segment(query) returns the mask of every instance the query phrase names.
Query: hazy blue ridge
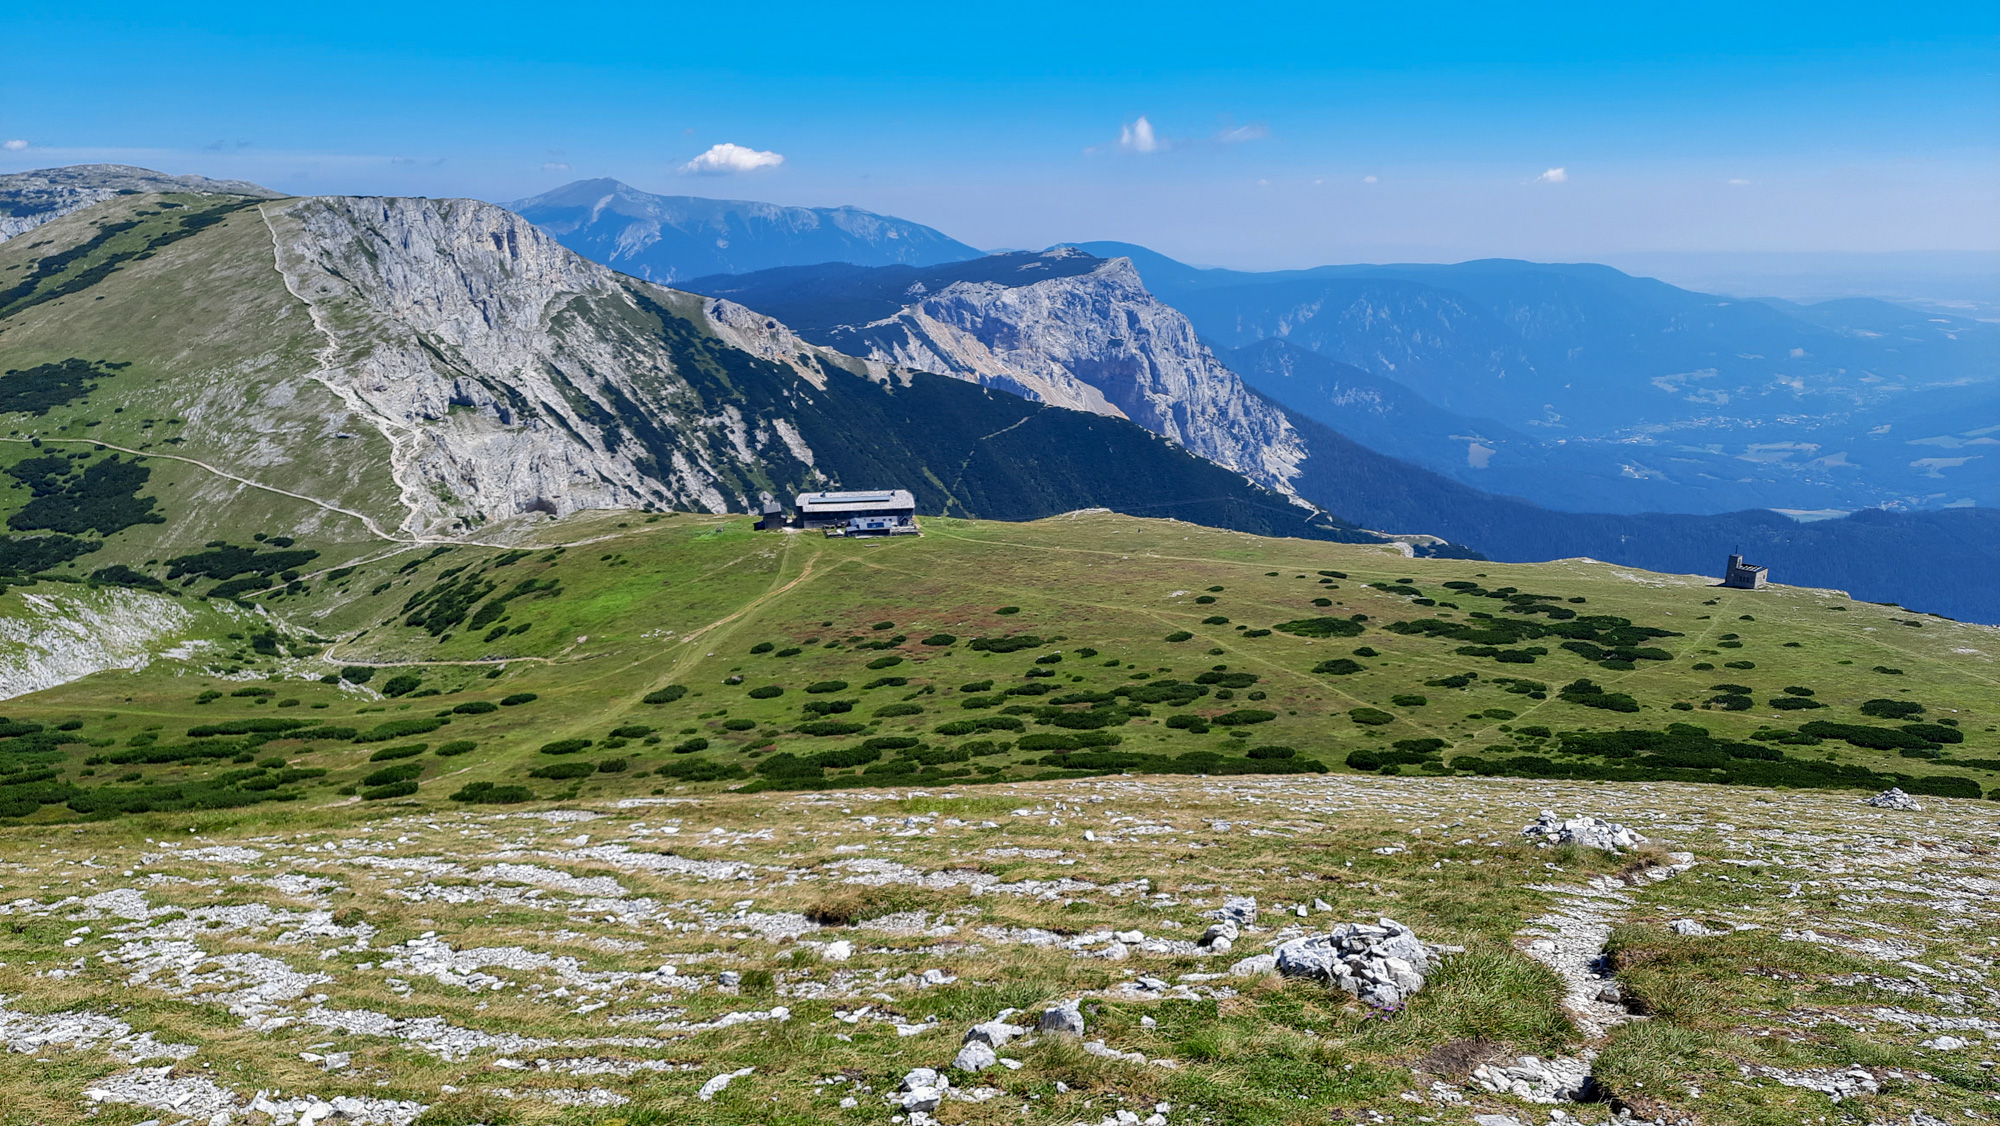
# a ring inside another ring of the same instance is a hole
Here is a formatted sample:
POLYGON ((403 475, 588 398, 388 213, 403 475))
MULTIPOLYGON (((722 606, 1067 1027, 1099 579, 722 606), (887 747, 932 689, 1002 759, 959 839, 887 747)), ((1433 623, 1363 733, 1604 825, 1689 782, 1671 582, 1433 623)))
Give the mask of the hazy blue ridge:
POLYGON ((980 257, 982 252, 924 225, 851 207, 804 208, 749 201, 647 194, 611 178, 579 181, 505 206, 537 224, 575 252, 626 273, 660 283, 673 283, 697 276, 831 262, 848 262, 866 265, 926 265, 980 257))
POLYGON ((1497 561, 1530 562, 1583 556, 1663 572, 1720 575, 1725 556, 1739 550, 1755 562, 1769 565, 1775 583, 1839 588, 1862 600, 1890 602, 1967 621, 2000 624, 2000 588, 1986 578, 2000 573, 2000 509, 1980 507, 1920 512, 1862 510, 1843 518, 1804 523, 1765 509, 1708 515, 1584 513, 1554 511, 1517 498, 1496 496, 1374 451, 1297 412, 1291 414, 1313 451, 1296 483, 1301 494, 1367 529, 1428 532, 1464 544, 1497 561))

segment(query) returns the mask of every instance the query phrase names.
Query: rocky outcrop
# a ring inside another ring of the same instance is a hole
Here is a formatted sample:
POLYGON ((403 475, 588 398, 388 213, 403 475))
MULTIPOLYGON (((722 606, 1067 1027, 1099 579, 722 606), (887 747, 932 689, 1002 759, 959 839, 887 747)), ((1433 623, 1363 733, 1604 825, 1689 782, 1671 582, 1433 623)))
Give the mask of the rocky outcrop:
POLYGON ((17 605, 0 620, 0 700, 24 695, 110 669, 140 670, 189 629, 197 615, 177 600, 160 594, 122 588, 51 584, 23 590, 16 595, 17 605))
POLYGON ((658 333, 659 317, 682 317, 703 334, 794 370, 802 380, 824 386, 822 361, 848 363, 800 341, 777 323, 730 304, 638 285, 572 253, 520 216, 474 200, 310 198, 265 208, 280 272, 292 293, 307 305, 325 341, 314 376, 391 440, 394 475, 413 531, 451 530, 532 511, 560 515, 586 508, 622 506, 745 511, 756 499, 744 485, 770 453, 811 464, 812 455, 794 427, 748 419, 736 406, 694 393, 679 367, 685 360, 658 333))
MULTIPOLYGON (((1279 408, 1255 395, 1202 344, 1186 317, 1149 294, 1129 259, 1109 259, 1088 272, 1014 285, 993 281, 960 281, 931 293, 914 292, 915 301, 889 317, 832 331, 825 340, 842 352, 963 379, 1050 404, 1129 419, 1197 454, 1289 495, 1308 453, 1304 440, 1279 408)), ((1049 254, 1075 257, 1083 252, 1062 248, 1049 254)))

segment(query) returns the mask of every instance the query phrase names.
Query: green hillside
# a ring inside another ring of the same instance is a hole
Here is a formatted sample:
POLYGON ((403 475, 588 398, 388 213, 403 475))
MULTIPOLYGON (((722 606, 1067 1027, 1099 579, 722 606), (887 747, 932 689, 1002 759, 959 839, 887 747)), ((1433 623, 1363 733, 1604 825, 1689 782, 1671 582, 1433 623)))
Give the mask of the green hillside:
POLYGON ((709 790, 973 783, 1114 773, 1269 774, 1365 771, 1706 782, 1975 796, 2000 788, 1999 688, 1986 666, 1992 631, 1799 588, 1743 592, 1586 561, 1525 565, 1405 558, 1390 548, 1279 540, 1110 514, 1080 514, 1022 525, 932 519, 923 538, 868 541, 752 531, 744 518, 601 513, 538 528, 516 545, 414 545, 326 557, 284 539, 244 540, 161 559, 141 575, 161 600, 220 607, 182 631, 180 657, 159 657, 141 671, 108 671, 7 703, 13 746, 36 778, 9 788, 12 815, 44 820, 184 804, 410 798, 440 805, 709 790), (390 782, 378 777, 383 746, 420 746, 390 782))

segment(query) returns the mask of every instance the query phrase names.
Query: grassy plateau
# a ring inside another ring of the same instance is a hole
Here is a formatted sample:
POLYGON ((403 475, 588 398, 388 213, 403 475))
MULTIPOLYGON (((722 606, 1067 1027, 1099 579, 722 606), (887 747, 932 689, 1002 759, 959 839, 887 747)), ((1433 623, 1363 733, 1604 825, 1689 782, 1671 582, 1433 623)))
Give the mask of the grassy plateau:
POLYGON ((912 1067, 942 1068, 955 1082, 936 1121, 1468 1122, 1481 1113, 1545 1120, 1550 1106, 1479 1080, 1526 1057, 1582 1061, 1595 1082, 1571 1118, 1771 1123, 1994 1114, 1991 851, 2000 819, 1993 631, 1800 588, 1746 592, 1582 560, 1530 565, 1405 558, 1394 549, 1282 540, 1091 512, 1023 524, 928 520, 923 538, 866 541, 750 531, 744 517, 600 513, 492 528, 482 544, 240 541, 136 563, 158 588, 38 581, 0 596, 150 599, 181 614, 139 659, 6 701, 0 748, 0 1031, 0 1122, 61 1121, 295 1120, 310 1095, 379 1122, 881 1122, 907 1111, 887 1101, 912 1067), (1384 915, 1447 948, 1424 991, 1394 1011, 1236 963, 1287 938, 1384 915), (1082 1001, 1086 1034, 1015 1040, 986 1072, 949 1070, 966 1028, 1014 1008, 1019 1024, 1061 1000, 1082 1001), (1518 833, 1543 808, 1622 821, 1650 839, 1635 853, 1535 847, 1518 833), (1227 897, 1255 896, 1255 915, 1227 955, 1195 945, 1227 897), (1580 941, 1620 1000, 1581 1004, 1563 962, 1580 941), (1861 804, 1889 784, 1918 795, 1916 813, 1861 804), (703 1100, 712 1078, 754 1068, 703 1100))

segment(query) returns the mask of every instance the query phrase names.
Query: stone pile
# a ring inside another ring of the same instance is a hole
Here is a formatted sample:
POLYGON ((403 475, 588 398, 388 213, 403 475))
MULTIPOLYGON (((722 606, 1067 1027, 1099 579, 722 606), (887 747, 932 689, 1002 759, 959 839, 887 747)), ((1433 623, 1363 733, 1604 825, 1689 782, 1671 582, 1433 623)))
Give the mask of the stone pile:
POLYGON ((1910 811, 1921 811, 1922 807, 1913 797, 1895 786, 1866 800, 1864 804, 1874 807, 1910 811))
POLYGON ((1595 1088, 1588 1061, 1569 1058, 1546 1060, 1531 1056, 1522 1056, 1512 1065, 1481 1064, 1472 1071, 1471 1079, 1488 1092, 1511 1095, 1528 1101, 1546 1104, 1589 1101, 1595 1088))
POLYGON ((1325 934, 1296 939, 1280 944, 1275 951, 1275 968, 1285 976, 1310 977, 1335 985, 1368 1004, 1382 1008, 1397 1007, 1423 988, 1432 963, 1432 954, 1407 926, 1385 917, 1376 924, 1345 923, 1325 934))
POLYGON ((1570 844, 1616 853, 1646 842, 1646 837, 1623 825, 1592 816, 1560 820, 1551 810, 1543 810, 1537 821, 1521 829, 1522 835, 1535 840, 1538 847, 1570 844))

